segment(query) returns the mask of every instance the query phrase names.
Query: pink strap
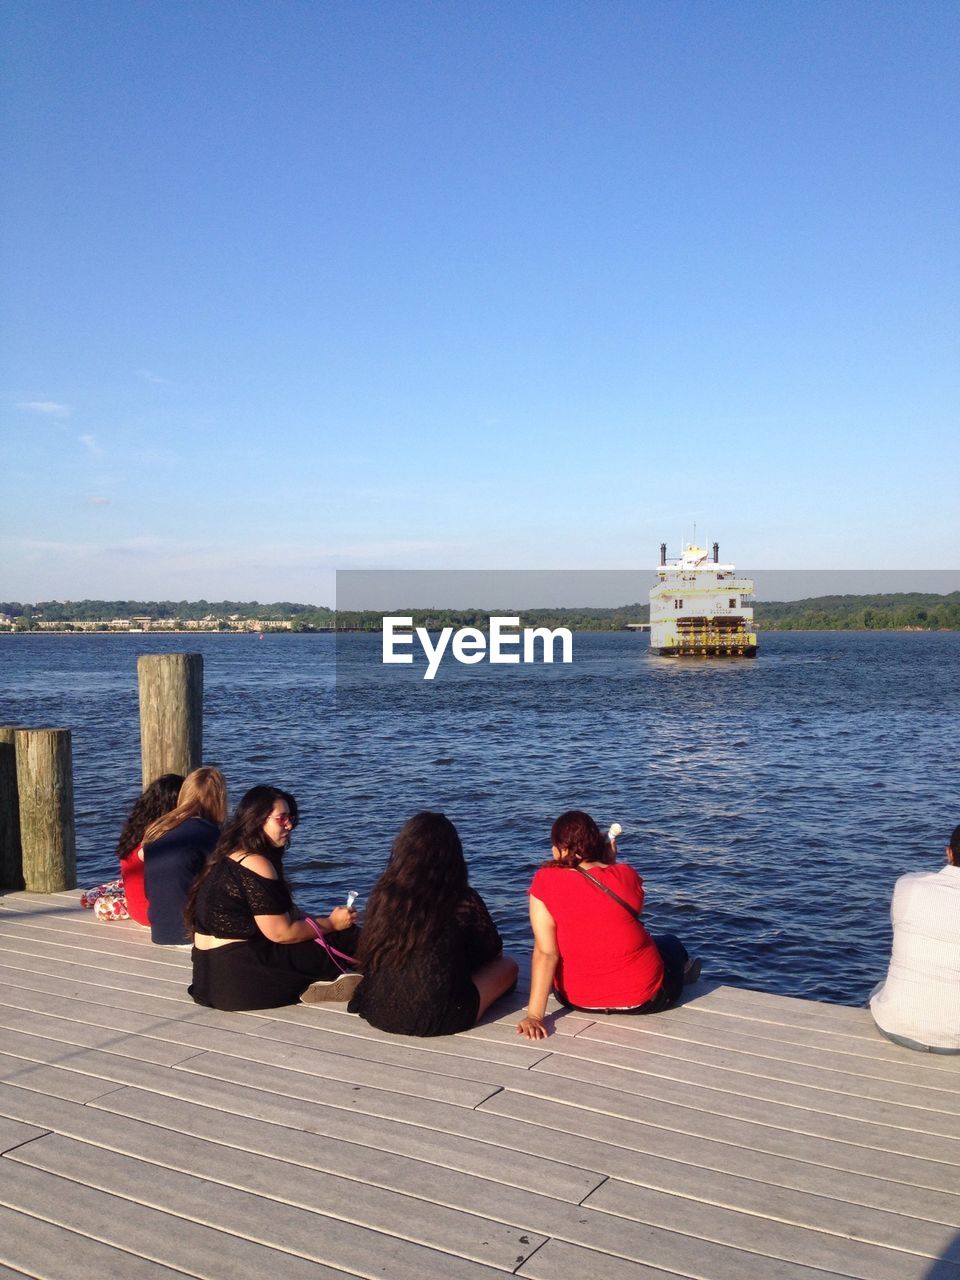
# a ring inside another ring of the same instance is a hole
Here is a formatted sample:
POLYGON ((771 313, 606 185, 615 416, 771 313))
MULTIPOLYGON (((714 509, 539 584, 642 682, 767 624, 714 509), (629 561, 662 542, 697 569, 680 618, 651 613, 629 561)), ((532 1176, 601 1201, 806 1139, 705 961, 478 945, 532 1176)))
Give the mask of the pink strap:
POLYGON ((342 973, 348 972, 337 960, 337 956, 355 966, 357 962, 355 958, 331 946, 314 918, 306 916, 304 918, 316 935, 314 941, 325 949, 333 962, 342 973))

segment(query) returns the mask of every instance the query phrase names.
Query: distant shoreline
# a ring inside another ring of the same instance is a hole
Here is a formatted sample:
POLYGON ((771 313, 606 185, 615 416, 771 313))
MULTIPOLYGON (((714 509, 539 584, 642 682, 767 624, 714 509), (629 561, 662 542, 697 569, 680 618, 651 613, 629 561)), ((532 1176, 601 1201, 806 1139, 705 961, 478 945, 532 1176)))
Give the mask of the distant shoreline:
MULTIPOLYGON (((118 637, 197 636, 215 635, 261 639, 268 635, 286 637, 310 635, 332 635, 378 634, 376 630, 368 627, 316 628, 293 629, 272 627, 263 631, 208 628, 174 629, 161 628, 144 630, 96 629, 80 629, 72 630, 48 628, 33 630, 0 629, 0 638, 19 636, 68 638, 114 636, 118 637)), ((756 628, 760 635, 799 634, 833 634, 837 633, 860 634, 950 634, 960 631, 960 627, 934 627, 912 626, 890 627, 856 627, 845 625, 813 627, 784 627, 757 623, 756 628)), ((597 626, 578 625, 572 628, 577 633, 619 635, 632 631, 639 636, 646 636, 650 633, 626 626, 616 628, 597 626)), ((431 631, 440 629, 431 627, 431 631)))
MULTIPOLYGON (((493 609, 434 606, 381 609, 334 609, 288 601, 269 603, 253 601, 111 601, 88 599, 41 602, 35 605, 0 601, 0 631, 19 633, 156 635, 381 632, 385 614, 409 616, 413 626, 436 632, 447 627, 486 630, 493 614, 519 618, 520 625, 589 632, 618 631, 649 625, 649 605, 638 601, 615 606, 590 606, 493 609)), ((754 601, 754 622, 761 632, 798 631, 960 631, 960 590, 946 594, 911 592, 821 596, 794 601, 754 601)))

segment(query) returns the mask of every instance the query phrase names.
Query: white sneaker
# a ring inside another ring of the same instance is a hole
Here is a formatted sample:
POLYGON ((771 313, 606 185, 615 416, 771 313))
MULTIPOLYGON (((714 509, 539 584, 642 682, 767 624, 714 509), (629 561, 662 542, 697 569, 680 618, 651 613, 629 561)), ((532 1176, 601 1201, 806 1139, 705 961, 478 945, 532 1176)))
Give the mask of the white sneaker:
POLYGON ((346 1002, 352 997, 362 979, 362 975, 358 973, 346 973, 339 975, 336 979, 327 981, 316 981, 310 984, 302 994, 299 1002, 309 1005, 327 1002, 346 1002))

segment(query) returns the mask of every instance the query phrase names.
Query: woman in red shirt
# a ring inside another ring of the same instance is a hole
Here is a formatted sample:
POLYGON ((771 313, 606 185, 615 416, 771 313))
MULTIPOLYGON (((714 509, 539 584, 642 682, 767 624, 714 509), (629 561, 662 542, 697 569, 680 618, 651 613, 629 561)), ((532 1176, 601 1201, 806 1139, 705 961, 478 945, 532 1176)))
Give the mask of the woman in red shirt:
POLYGON ((144 879, 143 835, 148 827, 175 808, 184 779, 181 775, 169 773, 159 776, 145 789, 134 805, 121 833, 116 851, 120 862, 122 882, 129 917, 145 927, 149 925, 144 879))
POLYGON ((616 848, 603 837, 592 817, 580 811, 567 811, 556 820, 551 830, 552 860, 536 873, 530 889, 530 915, 534 936, 530 998, 526 1017, 517 1026, 518 1033, 535 1040, 547 1036, 544 1017, 551 986, 565 1006, 592 1012, 650 1013, 664 1010, 676 1001, 685 982, 697 981, 701 961, 691 960, 681 941, 673 935, 650 936, 639 919, 645 899, 641 879, 628 865, 616 862, 616 848))

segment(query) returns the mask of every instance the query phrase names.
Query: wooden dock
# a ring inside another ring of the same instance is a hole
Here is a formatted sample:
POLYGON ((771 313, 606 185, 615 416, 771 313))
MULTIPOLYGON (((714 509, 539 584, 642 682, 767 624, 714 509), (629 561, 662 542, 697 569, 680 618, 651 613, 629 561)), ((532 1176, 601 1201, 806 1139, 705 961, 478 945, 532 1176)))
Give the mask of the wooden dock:
POLYGON ((223 1280, 328 1280, 356 1276, 400 1280, 488 1280, 506 1273, 538 1280, 802 1280, 960 1280, 960 1060, 900 1050, 875 1034, 867 1012, 699 983, 681 1008, 650 1018, 561 1016, 545 1042, 520 1041, 514 1030, 519 998, 500 1002, 485 1025, 459 1037, 420 1041, 382 1035, 337 1006, 230 1015, 198 1008, 187 997, 189 954, 153 947, 145 931, 130 923, 101 925, 79 908, 77 894, 10 895, 0 902, 0 1279, 21 1275, 59 1280, 189 1276, 223 1280))

